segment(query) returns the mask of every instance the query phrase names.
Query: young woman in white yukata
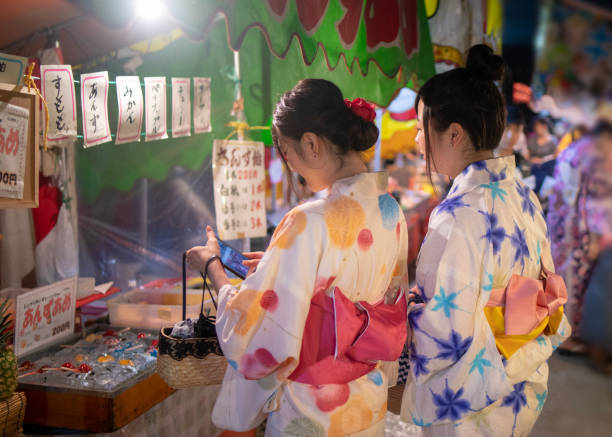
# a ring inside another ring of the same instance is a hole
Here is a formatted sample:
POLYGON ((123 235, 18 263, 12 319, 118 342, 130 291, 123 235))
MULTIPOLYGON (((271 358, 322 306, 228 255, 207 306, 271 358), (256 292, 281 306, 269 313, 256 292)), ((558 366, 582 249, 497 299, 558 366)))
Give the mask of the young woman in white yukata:
POLYGON ((418 125, 417 142, 425 153, 429 169, 449 176, 454 180, 448 196, 432 213, 427 234, 420 251, 416 274, 417 285, 425 303, 411 306, 408 317, 412 335, 410 347, 411 380, 405 387, 401 417, 422 427, 424 436, 525 436, 530 432, 547 398, 548 360, 554 349, 570 334, 571 329, 562 311, 567 295, 562 279, 554 273, 546 224, 537 197, 515 174, 514 156, 494 158, 493 151, 499 143, 504 127, 505 113, 503 99, 494 82, 503 75, 503 61, 485 45, 470 48, 466 66, 434 76, 419 91, 417 99, 418 125))
POLYGON ((326 198, 302 204, 289 212, 277 227, 270 244, 255 269, 237 289, 230 284, 220 263, 215 261, 220 249, 211 228, 207 229, 207 246, 191 248, 187 256, 191 266, 208 274, 219 293, 216 328, 222 350, 230 363, 213 414, 213 422, 219 427, 239 431, 252 429, 267 416, 266 436, 304 435, 313 436, 383 436, 387 402, 388 377, 381 363, 397 361, 407 337, 407 232, 404 217, 398 204, 387 192, 387 176, 383 173, 368 173, 359 153, 375 144, 379 132, 374 123, 374 109, 361 99, 344 100, 339 89, 329 81, 307 78, 281 97, 274 113, 272 130, 275 143, 287 165, 304 178, 312 191, 330 190, 326 198))

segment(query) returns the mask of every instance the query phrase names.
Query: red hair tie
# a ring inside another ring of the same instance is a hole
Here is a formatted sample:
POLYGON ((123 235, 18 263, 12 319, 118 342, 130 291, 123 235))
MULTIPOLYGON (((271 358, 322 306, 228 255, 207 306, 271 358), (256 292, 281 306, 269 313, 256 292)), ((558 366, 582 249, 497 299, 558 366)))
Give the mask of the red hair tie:
POLYGON ((371 122, 376 118, 376 113, 374 107, 367 102, 361 98, 357 98, 351 101, 348 99, 344 100, 347 107, 356 115, 362 118, 367 121, 371 122))

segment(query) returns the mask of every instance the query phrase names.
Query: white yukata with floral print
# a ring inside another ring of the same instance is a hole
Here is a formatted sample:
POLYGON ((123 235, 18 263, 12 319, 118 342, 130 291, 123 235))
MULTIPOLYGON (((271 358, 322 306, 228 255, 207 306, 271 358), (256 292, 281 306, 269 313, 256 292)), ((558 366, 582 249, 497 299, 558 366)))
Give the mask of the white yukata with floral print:
POLYGON ((300 205, 288 213, 278 227, 256 271, 244 281, 239 290, 228 284, 219 290, 219 303, 216 326, 221 346, 229 362, 222 389, 214 409, 213 422, 224 429, 245 430, 253 427, 269 413, 265 436, 342 436, 370 429, 373 435, 382 435, 387 400, 388 378, 380 366, 368 373, 345 384, 308 385, 287 379, 298 365, 305 326, 312 298, 317 293, 328 293, 337 286, 351 302, 366 301, 373 304, 385 299, 394 299, 398 291, 408 291, 407 260, 408 239, 404 216, 398 204, 386 191, 387 177, 386 173, 364 173, 334 182, 327 198, 300 205))
POLYGON ((416 276, 417 283, 426 303, 409 310, 409 321, 412 331, 410 362, 412 378, 405 388, 401 417, 422 427, 425 435, 450 436, 523 436, 528 434, 540 413, 547 396, 548 366, 546 362, 554 350, 570 334, 571 329, 564 314, 555 335, 542 335, 520 347, 507 361, 497 349, 495 339, 484 312, 493 288, 505 288, 513 274, 539 279, 542 266, 554 271, 546 225, 537 197, 523 182, 515 178, 514 156, 471 163, 455 180, 448 196, 432 213, 426 238, 420 250, 416 276))

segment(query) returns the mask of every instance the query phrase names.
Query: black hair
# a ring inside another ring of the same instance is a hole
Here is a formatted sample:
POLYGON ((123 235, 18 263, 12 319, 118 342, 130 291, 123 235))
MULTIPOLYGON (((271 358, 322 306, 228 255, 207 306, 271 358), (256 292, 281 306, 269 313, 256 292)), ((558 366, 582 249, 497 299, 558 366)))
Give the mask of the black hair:
POLYGON ((469 49, 465 68, 458 68, 433 76, 422 86, 417 95, 414 107, 418 110, 419 101, 424 103, 423 119, 427 165, 427 171, 431 176, 431 147, 429 131, 431 126, 436 132, 443 132, 453 123, 458 123, 467 131, 475 150, 494 150, 500 142, 505 126, 506 112, 503 98, 495 83, 503 78, 505 67, 502 58, 494 54, 491 48, 483 44, 478 44, 469 49))
MULTIPOLYGON (((284 136, 300 141, 305 132, 310 132, 326 138, 338 147, 337 154, 344 155, 351 151, 363 151, 373 146, 378 137, 379 131, 375 124, 355 114, 345 103, 340 89, 332 82, 322 79, 304 79, 280 98, 273 115, 273 138, 278 131, 284 136)), ((277 138, 273 139, 277 145, 277 138)))

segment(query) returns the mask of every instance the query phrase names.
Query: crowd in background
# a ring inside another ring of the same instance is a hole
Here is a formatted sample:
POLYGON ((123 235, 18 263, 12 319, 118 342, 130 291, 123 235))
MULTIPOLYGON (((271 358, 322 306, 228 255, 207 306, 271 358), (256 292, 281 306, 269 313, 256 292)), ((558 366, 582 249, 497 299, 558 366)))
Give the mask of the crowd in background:
POLYGON ((565 308, 573 329, 572 337, 559 347, 559 353, 567 355, 590 355, 593 366, 607 374, 612 374, 612 328, 609 316, 612 309, 612 106, 609 102, 599 105, 592 127, 588 128, 583 125, 572 125, 562 120, 556 120, 543 113, 535 114, 515 106, 509 106, 506 130, 497 150, 499 156, 514 154, 520 177, 532 187, 542 203, 547 220, 556 270, 564 277, 568 290, 569 300, 565 308))

